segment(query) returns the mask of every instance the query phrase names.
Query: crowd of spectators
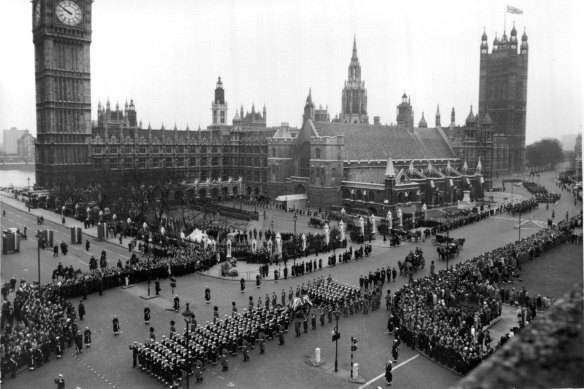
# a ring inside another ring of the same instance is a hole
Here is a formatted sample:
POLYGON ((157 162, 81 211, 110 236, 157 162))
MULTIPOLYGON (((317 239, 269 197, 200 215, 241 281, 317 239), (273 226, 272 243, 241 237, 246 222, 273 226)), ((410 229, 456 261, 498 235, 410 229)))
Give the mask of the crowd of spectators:
POLYGON ((507 301, 521 307, 520 325, 528 323, 535 315, 538 307, 543 308, 550 303, 549 299, 539 296, 534 298, 525 290, 517 291, 503 287, 504 283, 517 276, 522 263, 554 246, 567 240, 575 226, 582 224, 582 214, 562 222, 556 226, 543 229, 533 235, 458 264, 447 270, 442 270, 437 274, 413 280, 395 294, 395 314, 400 325, 399 335, 406 343, 419 348, 431 357, 463 374, 465 374, 493 352, 494 348, 490 339, 482 329, 501 313, 501 304, 507 301))
POLYGON ((0 354, 2 358, 2 376, 7 377, 14 374, 18 369, 25 366, 32 370, 49 361, 50 356, 56 351, 57 347, 72 346, 74 336, 78 329, 75 310, 72 304, 63 297, 59 286, 55 284, 48 284, 39 289, 37 285, 32 285, 23 280, 15 288, 15 297, 12 304, 4 299, 2 311, 2 332, 0 350, 0 354))

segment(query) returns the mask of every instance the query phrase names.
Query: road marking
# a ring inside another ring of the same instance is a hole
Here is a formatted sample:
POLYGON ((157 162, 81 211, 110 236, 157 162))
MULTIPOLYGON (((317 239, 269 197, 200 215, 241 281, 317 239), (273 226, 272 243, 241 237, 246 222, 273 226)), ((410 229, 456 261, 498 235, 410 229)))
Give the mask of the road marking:
MULTIPOLYGON (((410 362, 420 356, 420 354, 417 354, 394 367, 393 366, 392 372, 396 370, 400 367, 410 362)), ((372 383, 385 376, 385 372, 367 382, 363 385, 358 388, 362 389, 366 387, 372 383)))

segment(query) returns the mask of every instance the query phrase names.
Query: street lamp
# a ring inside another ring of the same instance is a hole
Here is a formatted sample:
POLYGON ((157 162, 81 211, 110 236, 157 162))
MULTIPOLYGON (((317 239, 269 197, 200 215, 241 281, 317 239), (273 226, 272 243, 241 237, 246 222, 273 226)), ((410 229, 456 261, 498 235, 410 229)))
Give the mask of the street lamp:
POLYGON ((190 385, 190 373, 191 369, 190 360, 190 351, 189 347, 190 333, 190 325, 192 325, 193 320, 195 316, 193 312, 189 310, 189 303, 186 303, 186 310, 182 313, 185 323, 186 323, 187 337, 186 345, 187 353, 185 365, 186 375, 186 388, 189 389, 190 385))
POLYGON ((296 228, 297 216, 295 212, 293 217, 294 223, 294 237, 296 234, 296 228))
POLYGON ((336 323, 336 325, 333 331, 332 341, 335 342, 335 372, 338 372, 338 341, 340 337, 340 333, 338 330, 338 322, 340 315, 340 311, 336 310, 332 313, 335 315, 336 323))

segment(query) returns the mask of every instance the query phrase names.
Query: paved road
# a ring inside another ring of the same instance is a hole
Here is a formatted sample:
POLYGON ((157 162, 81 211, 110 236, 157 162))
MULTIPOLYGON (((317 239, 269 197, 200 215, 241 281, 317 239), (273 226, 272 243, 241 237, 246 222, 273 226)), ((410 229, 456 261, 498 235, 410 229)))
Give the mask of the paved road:
MULTIPOLYGON (((360 363, 360 375, 368 381, 380 375, 389 355, 392 336, 385 334, 386 312, 381 310, 366 316, 361 314, 340 320, 339 325, 342 336, 339 342, 339 373, 332 372, 334 361, 334 345, 331 341, 332 324, 297 338, 291 333, 287 335, 286 346, 278 346, 274 340, 267 344, 267 354, 260 356, 257 349, 251 353, 251 360, 244 364, 239 356, 230 362, 230 372, 222 373, 218 368, 211 368, 205 373, 204 387, 283 388, 326 387, 354 388, 359 386, 347 381, 350 360, 349 340, 352 335, 359 339, 359 349, 355 355, 355 362, 360 363), (313 368, 309 362, 315 347, 320 347, 325 368, 313 368)), ((148 338, 148 327, 142 322, 142 310, 145 302, 139 296, 146 293, 146 284, 141 284, 132 288, 107 290, 102 297, 90 295, 85 305, 88 313, 82 325, 88 325, 94 333, 92 347, 79 357, 72 356, 72 348, 61 361, 54 360, 33 372, 23 372, 14 380, 9 379, 2 384, 6 388, 52 387, 52 378, 62 372, 67 380, 67 387, 96 388, 158 388, 163 387, 149 376, 131 367, 131 354, 127 348, 130 343, 148 338), (117 314, 121 321, 121 335, 115 338, 111 329, 112 314, 117 314)), ((405 244, 397 248, 375 248, 371 257, 298 279, 276 282, 263 282, 260 290, 249 286, 244 294, 239 293, 239 282, 213 278, 198 274, 179 278, 177 292, 183 301, 189 300, 200 324, 212 319, 213 306, 217 305, 221 314, 229 313, 232 300, 241 308, 245 306, 249 295, 256 297, 288 289, 317 276, 326 276, 330 273, 340 281, 355 284, 360 274, 365 274, 382 266, 395 266, 416 244, 405 244), (203 304, 202 298, 206 285, 212 289, 212 305, 203 304)), ((517 239, 516 221, 504 218, 493 218, 453 231, 450 236, 467 238, 463 253, 451 263, 455 263, 517 239)), ((457 381, 458 376, 422 356, 418 356, 399 368, 394 375, 394 388, 445 388, 457 381)), ((161 297, 147 301, 152 310, 151 326, 155 328, 158 339, 169 330, 169 320, 175 320, 179 329, 183 327, 181 315, 167 310, 171 306, 169 281, 163 281, 161 297)), ((26 241, 22 253, 2 258, 2 278, 21 274, 28 279, 36 277, 36 241, 26 241)), ((545 220, 554 208, 557 216, 576 211, 571 198, 564 192, 562 200, 547 211, 543 206, 531 213, 535 220, 545 220)), ((63 263, 76 265, 80 260, 86 267, 88 256, 80 246, 65 258, 58 257, 63 263)), ((127 248, 93 240, 92 247, 97 254, 103 246, 117 256, 127 255, 127 248)), ((444 268, 446 263, 437 261, 435 250, 429 241, 418 245, 424 250, 427 260, 436 260, 437 270, 444 268)), ((46 252, 41 259, 44 280, 56 264, 51 253, 46 252)), ((26 213, 6 207, 9 220, 26 222, 26 213)), ((399 362, 403 362, 419 354, 402 345, 399 362)), ((395 291, 405 283, 405 277, 398 276, 397 282, 388 287, 395 291)), ((535 226, 522 228, 522 236, 534 233, 540 228, 535 226)), ((384 384, 381 379, 370 383, 369 388, 384 384)), ((418 272, 417 276, 423 276, 429 273, 428 267, 418 272)))

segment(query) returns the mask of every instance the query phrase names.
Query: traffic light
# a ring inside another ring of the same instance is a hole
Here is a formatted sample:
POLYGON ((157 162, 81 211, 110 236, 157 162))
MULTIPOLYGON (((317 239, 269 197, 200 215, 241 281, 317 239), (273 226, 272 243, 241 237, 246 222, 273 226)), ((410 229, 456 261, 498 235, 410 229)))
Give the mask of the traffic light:
POLYGON ((358 347, 358 342, 357 338, 351 337, 351 351, 357 351, 358 347))

